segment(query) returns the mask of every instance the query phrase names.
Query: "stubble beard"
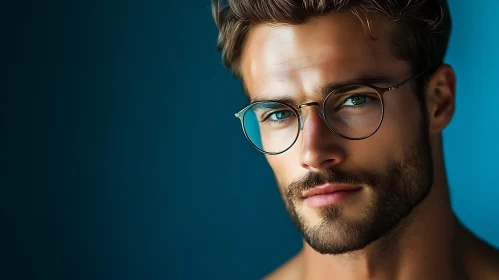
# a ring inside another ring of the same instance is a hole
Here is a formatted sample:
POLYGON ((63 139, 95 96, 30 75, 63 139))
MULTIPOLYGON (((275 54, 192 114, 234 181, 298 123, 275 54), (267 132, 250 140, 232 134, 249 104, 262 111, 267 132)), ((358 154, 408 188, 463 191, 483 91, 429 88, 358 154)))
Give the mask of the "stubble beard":
POLYGON ((296 226, 307 243, 316 251, 322 254, 338 255, 362 249, 391 231, 422 201, 428 196, 433 182, 433 165, 427 127, 423 125, 419 139, 412 147, 408 148, 400 161, 389 163, 384 172, 380 173, 364 170, 353 173, 347 173, 337 170, 329 170, 319 173, 309 173, 302 179, 292 183, 286 187, 280 186, 285 204, 288 213, 292 221, 296 226), (362 213, 358 213, 359 218, 355 221, 346 220, 342 215, 345 205, 333 205, 317 209, 321 222, 312 226, 297 210, 300 203, 303 203, 302 192, 319 184, 327 182, 361 185, 371 190, 370 201, 366 204, 362 213))

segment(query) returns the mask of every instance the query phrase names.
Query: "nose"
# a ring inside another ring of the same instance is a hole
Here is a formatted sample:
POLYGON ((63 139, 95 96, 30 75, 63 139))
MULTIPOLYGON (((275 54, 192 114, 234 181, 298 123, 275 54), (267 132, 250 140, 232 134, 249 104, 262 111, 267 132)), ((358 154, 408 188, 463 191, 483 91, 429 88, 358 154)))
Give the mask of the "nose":
POLYGON ((300 122, 301 124, 301 138, 300 165, 304 168, 316 172, 330 168, 343 162, 345 155, 344 151, 339 144, 346 140, 342 138, 334 133, 327 125, 325 121, 320 107, 318 103, 313 102, 300 105, 299 107, 301 114, 300 122))

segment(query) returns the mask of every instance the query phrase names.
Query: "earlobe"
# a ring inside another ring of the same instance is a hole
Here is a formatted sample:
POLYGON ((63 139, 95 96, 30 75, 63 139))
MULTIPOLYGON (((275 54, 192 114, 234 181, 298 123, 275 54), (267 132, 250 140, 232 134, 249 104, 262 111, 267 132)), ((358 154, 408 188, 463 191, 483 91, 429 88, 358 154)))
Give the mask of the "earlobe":
POLYGON ((448 65, 441 65, 429 79, 426 95, 426 105, 427 109, 430 133, 440 133, 450 122, 454 113, 455 107, 455 90, 456 78, 453 69, 448 65))

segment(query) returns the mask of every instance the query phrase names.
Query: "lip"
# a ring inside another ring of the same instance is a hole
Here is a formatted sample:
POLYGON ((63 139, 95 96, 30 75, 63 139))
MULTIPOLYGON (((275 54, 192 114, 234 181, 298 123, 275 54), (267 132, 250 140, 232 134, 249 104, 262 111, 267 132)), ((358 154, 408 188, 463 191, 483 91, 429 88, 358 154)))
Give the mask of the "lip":
POLYGON ((311 207, 318 208, 331 205, 340 203, 348 199, 359 192, 361 189, 361 187, 353 185, 335 184, 325 184, 314 188, 307 191, 303 193, 304 202, 311 207))
POLYGON ((333 194, 331 193, 342 191, 352 191, 357 190, 361 188, 360 186, 344 184, 333 184, 330 183, 326 184, 320 185, 312 189, 306 191, 302 193, 302 197, 306 198, 318 195, 333 194))

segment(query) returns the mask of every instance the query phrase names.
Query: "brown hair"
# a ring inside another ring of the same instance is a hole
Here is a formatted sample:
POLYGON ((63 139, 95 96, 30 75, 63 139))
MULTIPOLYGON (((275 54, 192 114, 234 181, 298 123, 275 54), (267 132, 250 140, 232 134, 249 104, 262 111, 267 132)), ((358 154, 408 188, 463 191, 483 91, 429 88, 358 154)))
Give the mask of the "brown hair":
POLYGON ((374 39, 371 35, 371 26, 368 15, 378 15, 383 16, 397 23, 398 31, 394 36, 392 45, 397 57, 410 62, 413 71, 420 71, 430 67, 436 67, 443 63, 451 30, 451 20, 446 0, 301 0, 227 0, 229 4, 223 4, 218 0, 212 0, 212 10, 214 19, 219 31, 217 50, 222 50, 222 56, 225 66, 231 69, 236 77, 241 78, 239 63, 242 45, 249 30, 252 25, 267 23, 294 24, 302 24, 312 17, 326 14, 335 11, 349 11, 361 21, 366 33, 374 39))

